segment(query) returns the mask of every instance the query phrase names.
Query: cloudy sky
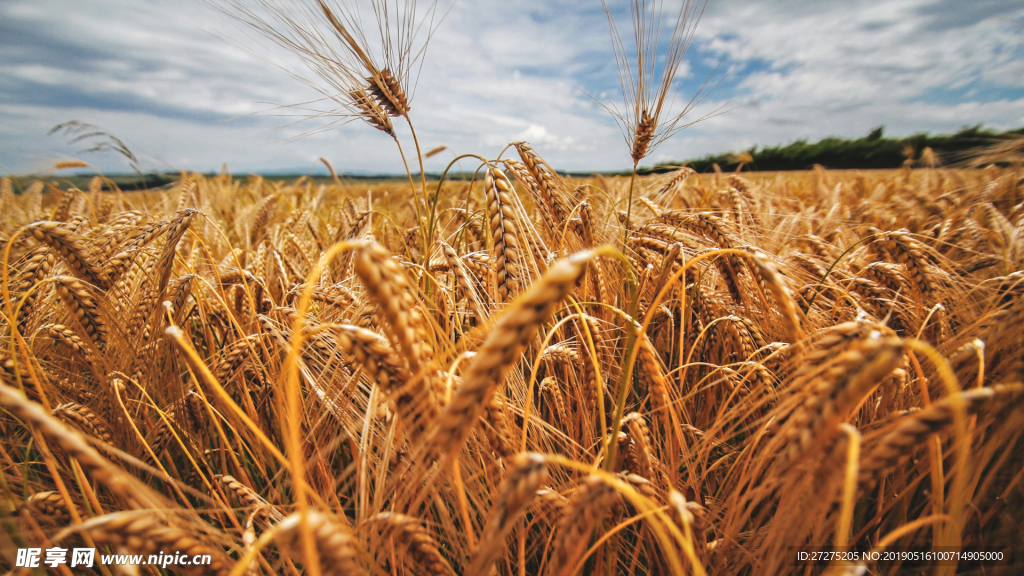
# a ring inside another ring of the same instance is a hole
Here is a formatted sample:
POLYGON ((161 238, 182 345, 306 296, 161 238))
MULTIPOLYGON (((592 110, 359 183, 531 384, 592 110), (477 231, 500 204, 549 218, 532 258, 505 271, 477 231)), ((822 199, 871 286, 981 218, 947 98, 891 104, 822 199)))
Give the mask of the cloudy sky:
MULTIPOLYGON (((392 140, 360 122, 294 140, 295 136, 323 125, 312 121, 289 127, 289 110, 270 106, 309 102, 318 93, 238 47, 260 50, 234 22, 199 0, 0 0, 0 167, 18 173, 44 170, 55 161, 79 156, 106 171, 126 171, 126 163, 114 153, 79 154, 60 135, 46 136, 52 126, 70 120, 92 123, 119 137, 137 154, 144 170, 217 170, 225 161, 232 171, 313 171, 319 156, 328 158, 342 173, 396 173, 402 164, 392 140)), ((689 117, 722 112, 683 131, 656 150, 645 163, 829 136, 859 136, 882 124, 890 135, 950 131, 978 123, 997 130, 1024 127, 1024 4, 1002 0, 711 0, 687 57, 678 99, 685 102, 717 67, 716 88, 689 117)), ((558 169, 578 171, 621 169, 630 166, 629 151, 615 123, 592 98, 622 101, 605 14, 599 0, 458 0, 433 35, 412 103, 412 118, 424 148, 447 145, 450 150, 428 161, 428 171, 440 170, 457 153, 471 152, 494 158, 509 141, 526 140, 558 169)), ((630 32, 624 0, 609 0, 623 33, 630 32)), ((262 53, 302 73, 296 62, 271 49, 262 53)))

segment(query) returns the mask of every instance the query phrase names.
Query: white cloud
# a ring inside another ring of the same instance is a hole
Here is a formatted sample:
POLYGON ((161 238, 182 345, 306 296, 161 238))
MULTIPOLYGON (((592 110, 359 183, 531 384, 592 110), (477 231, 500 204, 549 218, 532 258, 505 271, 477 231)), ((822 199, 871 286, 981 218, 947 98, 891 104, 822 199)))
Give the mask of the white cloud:
MULTIPOLYGON (((208 32, 254 46, 230 21, 198 0, 100 0, 70 3, 53 0, 11 0, 0 5, 0 163, 21 171, 72 151, 45 133, 58 122, 75 119, 97 124, 176 168, 217 169, 224 160, 239 171, 310 167, 323 155, 342 171, 397 172, 402 165, 391 140, 361 122, 293 142, 280 142, 318 124, 311 123, 267 133, 290 117, 261 117, 224 121, 278 104, 305 102, 319 94, 208 32)), ((829 135, 859 135, 882 123, 895 134, 947 131, 978 122, 998 129, 1024 126, 1024 40, 1012 37, 1024 18, 1024 9, 996 1, 848 0, 713 0, 698 30, 693 61, 683 71, 690 81, 701 81, 708 62, 722 61, 731 76, 693 116, 713 111, 731 97, 730 111, 682 132, 659 149, 650 162, 829 135)), ((412 115, 423 147, 445 144, 455 153, 497 154, 509 141, 525 139, 558 168, 577 171, 626 168, 629 153, 615 124, 579 87, 615 100, 618 83, 601 3, 522 1, 513 9, 504 1, 457 2, 432 41, 412 104, 412 115)), ((118 158, 86 158, 109 170, 124 169, 118 158)), ((427 162, 428 170, 441 169, 447 161, 442 155, 427 162)), ((160 169, 166 166, 152 159, 147 166, 160 169)))
POLYGON ((1024 126, 1024 43, 1012 38, 1024 18, 1024 9, 996 2, 978 2, 968 14, 963 3, 946 1, 812 2, 737 0, 711 8, 697 32, 702 46, 734 63, 748 63, 747 71, 737 75, 737 109, 696 126, 688 135, 668 144, 660 153, 677 158, 717 151, 836 135, 861 135, 883 123, 891 134, 908 134, 919 131, 944 132, 975 124, 1004 129, 1024 126))

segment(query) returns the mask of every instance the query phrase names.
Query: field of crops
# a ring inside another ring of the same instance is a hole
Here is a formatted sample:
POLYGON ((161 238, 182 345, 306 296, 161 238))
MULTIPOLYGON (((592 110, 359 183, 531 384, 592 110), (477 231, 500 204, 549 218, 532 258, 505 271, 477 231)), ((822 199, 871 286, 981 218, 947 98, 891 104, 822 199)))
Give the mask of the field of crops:
MULTIPOLYGON (((650 177, 564 180, 526 143, 517 143, 467 181, 330 185, 185 174, 171 189, 129 193, 92 188, 65 192, 37 182, 18 195, 4 178, 0 230, 4 250, 0 412, 0 566, 13 566, 18 547, 92 547, 109 552, 211 554, 211 566, 172 568, 181 574, 772 574, 794 572, 788 547, 846 545, 883 550, 895 546, 1020 545, 1024 471, 1024 342, 1024 178, 1009 168, 694 175, 691 169, 650 177)), ((875 573, 897 573, 899 563, 868 567, 875 573)), ((865 567, 833 564, 830 569, 854 575, 865 567)))
MULTIPOLYGON (((401 180, 362 183, 340 178, 326 159, 332 179, 287 181, 185 173, 161 188, 127 192, 102 175, 76 185, 55 178, 0 178, 0 572, 15 575, 56 573, 335 576, 432 576, 1014 574, 1020 567, 904 555, 864 557, 865 552, 951 553, 981 546, 1008 559, 1024 539, 1024 207, 1023 138, 1011 132, 958 169, 930 147, 902 145, 903 169, 757 173, 755 152, 733 155, 737 170, 640 175, 658 147, 688 125, 729 110, 694 114, 716 83, 714 75, 682 98, 685 56, 707 1, 604 3, 622 100, 597 102, 619 124, 631 175, 568 178, 526 142, 458 155, 439 178, 425 179, 424 162, 448 148, 421 149, 411 110, 426 48, 446 12, 435 0, 208 0, 238 22, 255 53, 323 97, 276 111, 326 123, 311 133, 351 121, 398 146, 401 180), (799 552, 850 548, 858 553, 798 564, 799 552), (93 550, 99 561, 87 568, 73 564, 78 549, 93 550)), ((120 153, 146 187, 169 182, 146 178, 126 142, 94 124, 70 120, 51 129, 85 152, 120 153)), ((54 171, 91 166, 78 158, 55 163, 54 171)))

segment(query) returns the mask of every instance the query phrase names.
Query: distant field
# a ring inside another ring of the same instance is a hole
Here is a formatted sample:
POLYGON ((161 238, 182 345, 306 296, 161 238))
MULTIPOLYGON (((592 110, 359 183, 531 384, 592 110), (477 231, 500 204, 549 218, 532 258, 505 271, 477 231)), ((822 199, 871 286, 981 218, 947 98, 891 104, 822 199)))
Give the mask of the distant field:
MULTIPOLYGON (((170 188, 178 182, 181 174, 147 174, 145 180, 135 175, 123 174, 103 175, 100 181, 94 181, 95 174, 89 173, 66 175, 55 174, 30 176, 12 179, 12 190, 19 194, 33 182, 37 180, 54 185, 63 191, 72 188, 89 191, 90 186, 102 184, 102 189, 108 191, 116 187, 126 191, 134 191, 158 188, 163 189, 170 188)), ((286 174, 229 174, 231 178, 245 181, 254 178, 260 178, 266 181, 292 184, 299 180, 326 185, 336 183, 330 175, 286 174)), ((341 186, 385 185, 408 186, 408 175, 378 176, 361 176, 339 175, 341 186)), ((736 173, 745 178, 759 180, 778 177, 788 179, 800 180, 816 173, 815 169, 801 170, 771 170, 761 171, 748 169, 741 172, 722 172, 726 174, 736 173)), ((898 170, 866 168, 862 169, 826 170, 837 177, 844 178, 860 175, 866 176, 894 174, 898 170)), ((572 181, 587 181, 600 174, 572 173, 565 176, 572 181)), ((472 174, 449 172, 447 180, 467 180, 472 178, 472 174)), ((703 181, 719 178, 713 170, 695 175, 703 181)), ((599 175, 606 178, 621 178, 623 174, 608 172, 599 175)), ((427 174, 427 182, 436 183, 440 174, 427 174)), ((666 170, 662 167, 653 175, 664 174, 678 169, 666 170)), ((957 170, 951 172, 968 174, 977 169, 957 170)), ((910 169, 910 175, 924 173, 919 169, 910 169)), ((217 174, 204 174, 209 179, 217 174)), ((418 174, 412 174, 415 180, 419 180, 418 174)))

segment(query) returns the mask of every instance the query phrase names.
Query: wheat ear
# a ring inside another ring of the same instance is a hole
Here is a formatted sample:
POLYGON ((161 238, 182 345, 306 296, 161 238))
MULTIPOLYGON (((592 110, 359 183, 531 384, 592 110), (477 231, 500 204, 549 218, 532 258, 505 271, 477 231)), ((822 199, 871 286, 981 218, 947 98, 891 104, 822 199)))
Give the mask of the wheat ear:
POLYGON ((410 293, 412 289, 400 265, 392 259, 387 251, 374 241, 359 242, 355 247, 354 270, 364 284, 367 294, 380 308, 380 312, 387 324, 387 333, 393 345, 406 359, 412 374, 426 376, 427 364, 431 359, 433 351, 429 343, 425 317, 417 306, 415 297, 410 293))
POLYGON ((99 302, 89 291, 86 285, 78 278, 67 276, 59 276, 53 279, 57 285, 57 293, 65 302, 73 315, 79 322, 88 337, 98 349, 102 349, 105 344, 108 331, 107 326, 100 311, 99 302))
POLYGON ((859 468, 858 478, 862 488, 869 489, 884 473, 897 465, 899 461, 913 455, 913 448, 920 445, 932 434, 953 423, 957 403, 962 401, 968 415, 975 414, 990 406, 1000 411, 1013 410, 1024 400, 1024 385, 1018 383, 979 388, 960 393, 958 399, 945 398, 920 411, 907 416, 892 430, 875 443, 873 448, 862 457, 859 468))
POLYGON ((636 164, 647 155, 647 151, 654 136, 656 125, 655 121, 646 110, 642 110, 640 120, 635 129, 633 137, 633 146, 631 152, 631 156, 636 164))
POLYGON ((521 453, 514 460, 512 468, 499 489, 499 496, 495 501, 480 540, 472 556, 467 574, 487 574, 489 568, 503 549, 503 542, 518 520, 537 495, 537 491, 548 480, 548 470, 543 455, 531 453, 521 453))
POLYGON ((436 541, 420 519, 407 515, 389 512, 381 512, 366 520, 366 525, 379 527, 382 534, 393 538, 398 545, 405 550, 417 572, 426 576, 448 576, 453 574, 453 569, 441 553, 436 541))
POLYGON ((374 97, 365 90, 357 88, 349 91, 349 95, 355 105, 359 110, 362 117, 367 123, 391 136, 394 136, 393 125, 389 116, 374 97))
POLYGON ((71 520, 71 515, 65 501, 58 491, 44 491, 33 494, 20 507, 34 511, 38 517, 46 518, 60 525, 67 525, 71 520))
POLYGON ((568 501, 564 515, 558 525, 556 538, 552 546, 554 551, 547 572, 548 574, 566 576, 576 565, 588 545, 590 533, 608 511, 619 499, 618 493, 598 477, 592 475, 585 480, 568 501))
POLYGON ((191 558, 209 555, 211 560, 210 565, 188 566, 175 566, 186 573, 208 575, 228 575, 228 564, 223 552, 201 542, 192 536, 182 528, 168 524, 166 518, 149 511, 134 511, 114 513, 87 521, 80 528, 88 532, 95 542, 123 548, 130 552, 149 555, 179 551, 191 558))
MULTIPOLYGON (((326 514, 316 510, 308 510, 305 514, 305 523, 311 533, 320 561, 320 568, 323 576, 349 576, 366 574, 357 560, 357 552, 352 537, 340 524, 333 520, 326 514)), ((284 552, 297 559, 305 559, 304 548, 302 544, 302 513, 297 512, 290 515, 275 526, 280 530, 275 540, 284 552)))
POLYGON ((514 192, 511 184, 505 176, 497 167, 488 165, 485 180, 485 190, 487 198, 493 244, 495 283, 497 291, 497 301, 507 302, 510 292, 514 292, 519 276, 520 241, 514 206, 511 196, 514 192))
POLYGON ((594 256, 593 252, 585 251, 559 261, 549 268, 547 273, 509 307, 495 325, 465 374, 463 383, 452 397, 431 437, 430 444, 442 454, 454 453, 469 436, 471 429, 488 405, 495 391, 504 381, 505 376, 519 358, 537 330, 552 314, 556 305, 572 290, 586 270, 587 264, 594 256))
POLYGON ((113 438, 110 429, 94 411, 87 407, 73 402, 69 402, 56 407, 53 411, 53 415, 65 422, 74 426, 89 435, 109 445, 113 445, 113 438))
POLYGON ((28 229, 34 238, 50 247, 55 253, 63 259, 75 276, 87 282, 102 288, 109 288, 98 267, 93 264, 94 257, 81 239, 76 235, 73 226, 62 222, 42 221, 31 224, 28 229))
POLYGON ((413 434, 413 439, 420 439, 430 423, 436 420, 439 405, 436 396, 419 381, 412 377, 401 359, 382 337, 369 330, 352 325, 341 325, 333 327, 339 346, 357 362, 388 397, 394 401, 400 418, 413 434))
POLYGON ((809 379, 795 379, 794 388, 806 386, 810 393, 791 417, 785 436, 788 441, 783 452, 783 464, 790 464, 806 453, 815 441, 823 442, 838 433, 838 426, 865 395, 896 368, 902 356, 902 342, 895 338, 882 336, 876 332, 870 332, 866 337, 851 341, 819 374, 815 374, 809 379))
POLYGON ((79 432, 70 428, 55 417, 48 413, 39 405, 26 399, 18 390, 4 384, 0 384, 0 404, 25 423, 30 424, 70 456, 76 459, 85 471, 89 473, 99 482, 107 486, 112 492, 126 496, 137 501, 155 501, 146 489, 136 484, 129 475, 115 467, 88 444, 79 432))
POLYGON ((398 80, 389 69, 385 68, 375 72, 368 80, 370 84, 370 90, 377 101, 391 116, 406 116, 410 108, 407 95, 398 80))

